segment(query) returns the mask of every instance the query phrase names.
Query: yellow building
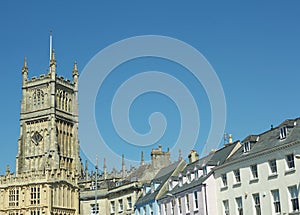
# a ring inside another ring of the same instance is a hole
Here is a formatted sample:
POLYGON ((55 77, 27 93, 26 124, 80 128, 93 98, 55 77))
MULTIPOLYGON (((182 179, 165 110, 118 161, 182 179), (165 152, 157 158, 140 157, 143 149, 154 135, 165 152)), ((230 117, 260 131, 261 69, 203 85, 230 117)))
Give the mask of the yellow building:
POLYGON ((26 59, 22 71, 22 96, 20 120, 20 136, 18 140, 18 153, 16 157, 16 173, 12 174, 8 168, 5 176, 0 176, 0 215, 79 215, 79 199, 78 178, 82 168, 79 153, 78 128, 78 107, 77 103, 78 81, 78 72, 76 63, 74 64, 72 81, 57 76, 56 71, 56 62, 54 53, 52 50, 48 74, 28 79, 28 69, 26 59))

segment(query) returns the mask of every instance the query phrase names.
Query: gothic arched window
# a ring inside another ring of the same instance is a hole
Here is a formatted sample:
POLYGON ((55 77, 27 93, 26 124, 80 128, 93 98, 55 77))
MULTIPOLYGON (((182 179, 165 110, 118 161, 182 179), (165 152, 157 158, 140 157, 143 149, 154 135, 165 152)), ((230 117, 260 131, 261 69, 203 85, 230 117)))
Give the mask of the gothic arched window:
POLYGON ((44 92, 42 90, 38 89, 36 89, 33 94, 33 105, 36 106, 40 106, 44 104, 44 92))

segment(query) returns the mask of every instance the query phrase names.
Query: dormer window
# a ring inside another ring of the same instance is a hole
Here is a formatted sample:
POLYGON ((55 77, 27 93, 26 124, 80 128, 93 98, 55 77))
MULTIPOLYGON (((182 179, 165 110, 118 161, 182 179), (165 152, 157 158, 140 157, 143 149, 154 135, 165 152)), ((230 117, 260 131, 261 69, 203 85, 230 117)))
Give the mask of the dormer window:
POLYGON ((173 188, 173 187, 172 184, 173 186, 172 180, 169 180, 169 190, 170 192, 173 188))
POLYGON ((183 184, 183 177, 181 175, 179 178, 179 186, 181 187, 183 184))
POLYGON ((280 139, 285 139, 287 135, 287 127, 285 126, 283 127, 281 127, 280 130, 280 139))
POLYGON ((243 143, 243 152, 246 153, 250 151, 252 149, 253 145, 259 141, 259 136, 257 135, 250 135, 242 141, 243 143))
POLYGON ((146 194, 146 189, 147 188, 143 187, 143 196, 147 195, 146 194))
POLYGON ((195 179, 198 179, 199 177, 198 170, 196 168, 194 171, 195 179))
POLYGON ((188 171, 187 178, 187 182, 190 183, 191 181, 191 175, 188 171))
POLYGON ((207 166, 205 166, 207 165, 203 166, 203 174, 204 176, 207 175, 207 166))
POLYGON ((244 146, 243 150, 244 148, 244 153, 246 153, 250 151, 251 149, 251 143, 250 142, 246 142, 245 141, 244 146))
POLYGON ((155 186, 153 182, 151 184, 151 192, 152 194, 155 190, 155 186))

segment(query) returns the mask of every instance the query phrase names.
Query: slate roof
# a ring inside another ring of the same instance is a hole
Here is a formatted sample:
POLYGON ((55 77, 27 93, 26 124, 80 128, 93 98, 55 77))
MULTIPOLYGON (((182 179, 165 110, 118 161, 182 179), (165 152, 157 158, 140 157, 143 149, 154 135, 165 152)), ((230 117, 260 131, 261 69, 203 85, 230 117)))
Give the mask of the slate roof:
POLYGON ((175 195, 184 191, 189 190, 193 188, 201 186, 206 180, 208 178, 213 174, 213 171, 212 171, 207 174, 208 175, 202 176, 200 178, 192 180, 190 183, 186 183, 181 186, 177 185, 170 191, 169 191, 159 199, 162 199, 166 197, 167 195, 167 193, 174 195, 175 195))
MULTIPOLYGON (((182 175, 184 175, 188 172, 194 173, 193 172, 195 168, 196 167, 201 169, 204 165, 212 166, 216 166, 221 164, 224 163, 232 151, 239 143, 239 141, 235 142, 225 146, 218 150, 210 153, 210 154, 192 163, 190 163, 186 166, 182 172, 182 175)), ((177 184, 172 190, 167 192, 162 195, 160 199, 166 198, 168 193, 169 194, 175 195, 177 194, 195 187, 201 186, 205 181, 208 178, 213 174, 213 170, 211 170, 207 175, 203 175, 197 179, 192 180, 190 183, 186 183, 180 186, 177 184)))
POLYGON ((141 165, 125 178, 126 181, 139 181, 143 183, 150 182, 157 173, 159 170, 160 169, 156 169, 150 164, 144 164, 146 165, 141 165))
POLYGON ((242 160, 250 156, 256 155, 258 153, 266 151, 292 142, 300 140, 300 118, 295 118, 297 119, 290 119, 286 120, 277 127, 273 128, 258 135, 254 135, 259 137, 257 142, 255 142, 251 144, 251 148, 249 152, 244 152, 242 147, 233 154, 226 162, 237 161, 242 160), (287 128, 287 134, 286 138, 282 139, 279 138, 280 134, 280 129, 284 126, 288 127, 287 128))
POLYGON ((183 160, 181 161, 177 161, 166 167, 161 169, 156 175, 151 182, 157 182, 160 184, 154 192, 149 191, 145 196, 141 196, 137 201, 136 203, 136 207, 140 207, 144 205, 148 204, 155 201, 157 196, 159 192, 163 186, 173 174, 179 165, 180 165, 184 162, 185 164, 185 161, 183 160))

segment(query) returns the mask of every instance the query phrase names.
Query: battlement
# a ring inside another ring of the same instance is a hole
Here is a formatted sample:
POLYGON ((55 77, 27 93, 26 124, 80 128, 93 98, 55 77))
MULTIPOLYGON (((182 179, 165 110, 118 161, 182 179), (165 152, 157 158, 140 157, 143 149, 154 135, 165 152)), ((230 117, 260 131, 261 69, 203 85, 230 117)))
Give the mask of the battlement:
POLYGON ((65 170, 61 169, 63 170, 52 170, 38 171, 34 171, 23 173, 22 173, 17 176, 13 173, 8 173, 5 175, 1 175, 0 178, 0 186, 7 186, 28 184, 32 183, 33 184, 38 183, 42 183, 54 181, 64 181, 72 183, 77 183, 77 176, 72 172, 65 170))

